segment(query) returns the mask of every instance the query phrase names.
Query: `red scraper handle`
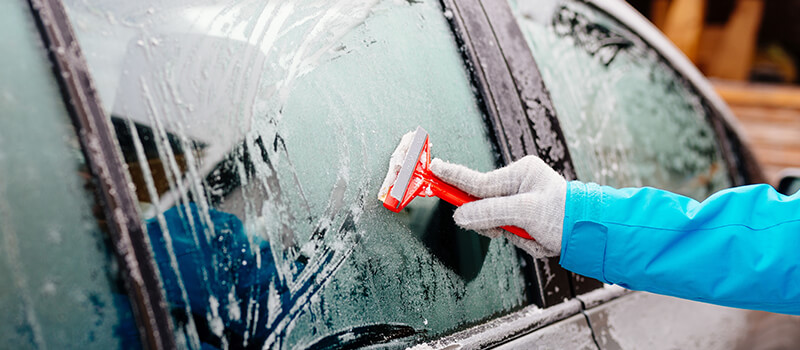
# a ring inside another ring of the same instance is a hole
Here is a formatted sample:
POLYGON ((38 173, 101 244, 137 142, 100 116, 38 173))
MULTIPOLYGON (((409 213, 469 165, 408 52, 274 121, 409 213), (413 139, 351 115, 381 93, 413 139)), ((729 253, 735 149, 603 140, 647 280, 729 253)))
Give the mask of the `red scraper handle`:
MULTIPOLYGON (((399 212, 417 196, 429 197, 436 196, 445 201, 457 206, 480 199, 446 183, 434 175, 429 169, 430 161, 430 143, 428 134, 423 128, 418 127, 407 149, 402 166, 395 176, 394 182, 387 192, 385 197, 380 198, 383 202, 384 207, 394 212, 399 212)), ((534 239, 524 230, 515 226, 502 226, 500 227, 524 239, 534 239)))
MULTIPOLYGON (((466 203, 480 199, 469 194, 457 188, 446 183, 431 173, 429 171, 425 176, 425 181, 429 183, 432 194, 445 201, 456 206, 460 206, 466 203)), ((518 236, 525 239, 534 239, 523 229, 516 226, 502 226, 501 228, 518 236)))

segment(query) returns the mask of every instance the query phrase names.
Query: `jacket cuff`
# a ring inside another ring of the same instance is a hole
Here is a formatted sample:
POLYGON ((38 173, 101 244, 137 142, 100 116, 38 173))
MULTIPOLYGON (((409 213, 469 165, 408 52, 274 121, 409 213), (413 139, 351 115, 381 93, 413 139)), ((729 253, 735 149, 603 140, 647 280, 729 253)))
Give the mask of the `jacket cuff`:
POLYGON ((560 265, 566 269, 581 275, 594 278, 610 284, 606 279, 604 273, 605 251, 608 229, 603 223, 604 196, 600 186, 593 183, 584 183, 577 181, 570 181, 567 186, 564 221, 563 226, 560 265))

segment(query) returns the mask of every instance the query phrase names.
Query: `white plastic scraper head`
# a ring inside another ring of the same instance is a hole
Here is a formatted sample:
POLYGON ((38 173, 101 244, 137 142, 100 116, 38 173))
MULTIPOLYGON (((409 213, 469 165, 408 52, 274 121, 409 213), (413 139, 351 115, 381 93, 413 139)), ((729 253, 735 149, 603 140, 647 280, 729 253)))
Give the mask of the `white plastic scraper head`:
POLYGON ((418 127, 415 131, 405 134, 390 158, 389 169, 379 192, 378 199, 382 201, 387 209, 397 212, 403 209, 420 191, 424 182, 420 175, 428 172, 428 165, 430 161, 429 146, 429 135, 422 127, 418 127))

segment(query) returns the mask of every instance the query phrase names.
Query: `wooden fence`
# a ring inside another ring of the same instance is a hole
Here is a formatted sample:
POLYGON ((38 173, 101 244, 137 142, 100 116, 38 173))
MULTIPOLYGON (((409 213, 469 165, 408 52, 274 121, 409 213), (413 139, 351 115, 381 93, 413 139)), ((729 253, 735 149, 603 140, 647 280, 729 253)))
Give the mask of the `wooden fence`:
POLYGON ((797 87, 714 81, 714 86, 722 98, 728 103, 741 125, 745 140, 750 146, 763 169, 770 184, 777 185, 779 173, 783 169, 792 167, 800 168, 800 88, 797 87))

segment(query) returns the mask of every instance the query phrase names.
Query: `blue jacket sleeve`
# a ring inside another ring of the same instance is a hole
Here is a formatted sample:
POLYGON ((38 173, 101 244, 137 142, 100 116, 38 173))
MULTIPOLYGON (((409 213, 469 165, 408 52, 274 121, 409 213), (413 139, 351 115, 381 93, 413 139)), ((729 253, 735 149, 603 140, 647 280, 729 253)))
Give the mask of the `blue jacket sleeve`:
POLYGON ((728 306, 800 315, 800 193, 790 196, 780 195, 769 185, 751 185, 720 191, 702 202, 666 191, 650 188, 616 189, 595 184, 572 181, 568 186, 560 265, 574 272, 634 290, 640 290, 728 306))

